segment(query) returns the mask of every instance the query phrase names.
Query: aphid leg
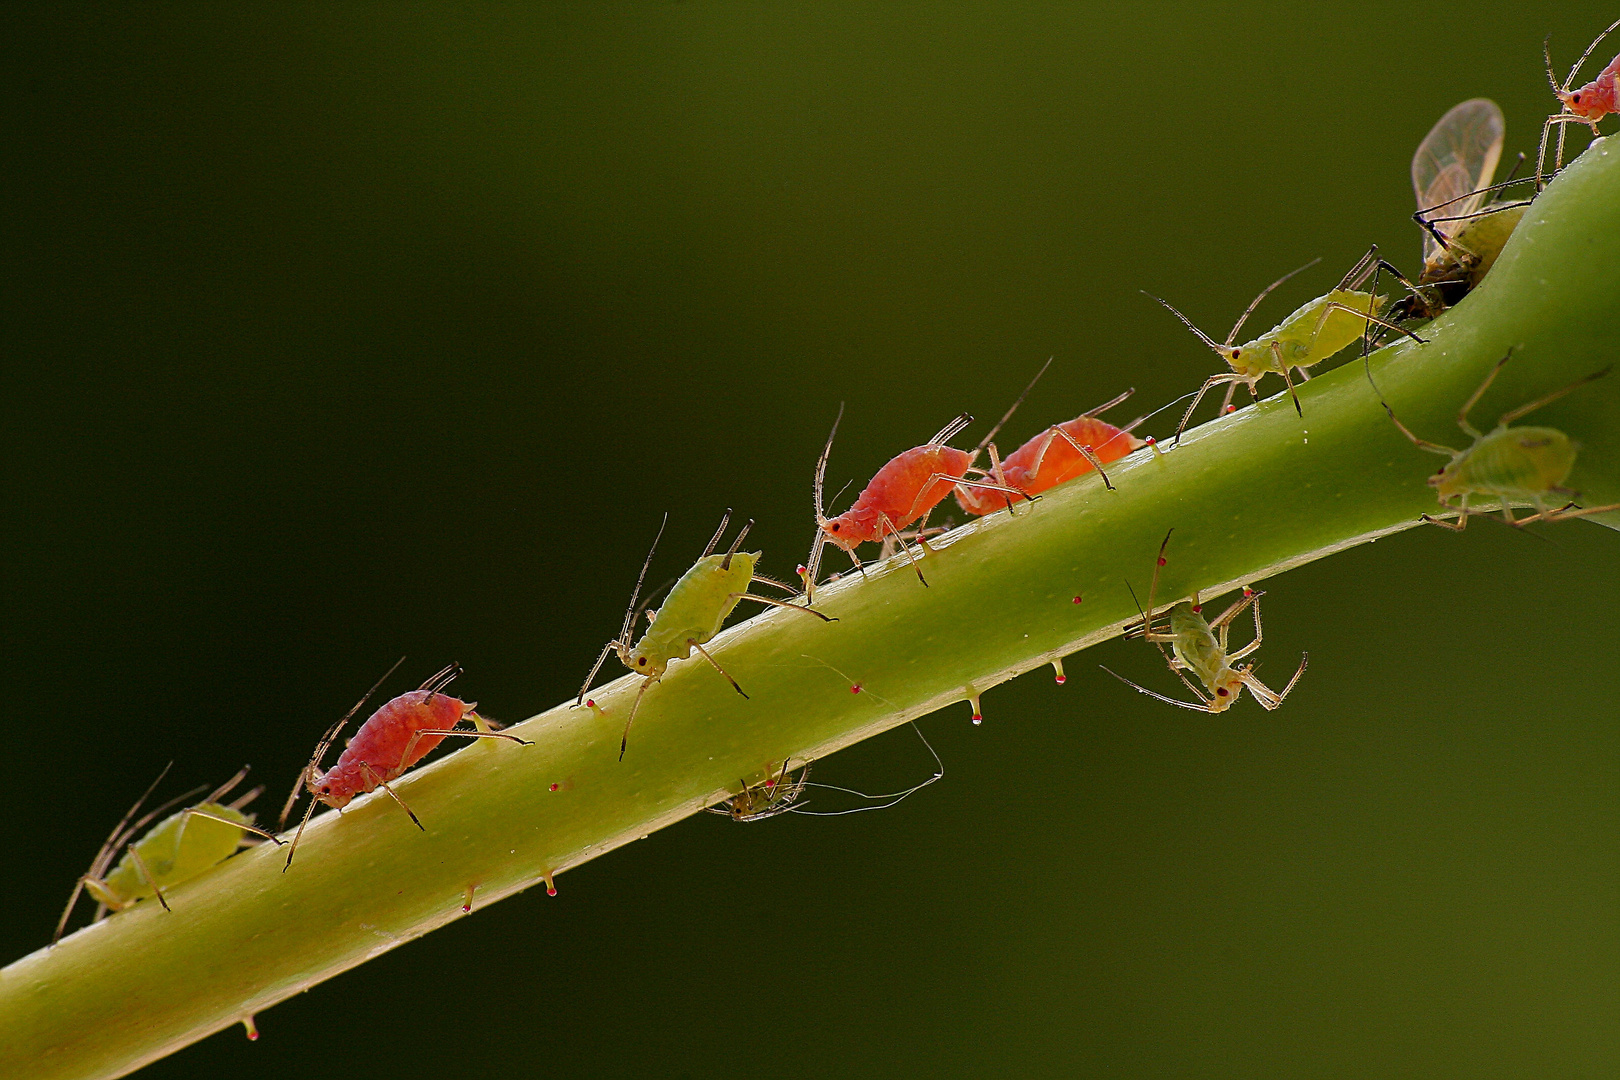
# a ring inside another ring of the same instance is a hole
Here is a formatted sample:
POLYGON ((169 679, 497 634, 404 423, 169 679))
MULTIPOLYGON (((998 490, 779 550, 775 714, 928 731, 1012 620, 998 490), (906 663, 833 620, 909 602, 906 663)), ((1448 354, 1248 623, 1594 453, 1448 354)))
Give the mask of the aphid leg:
POLYGON ((701 645, 694 638, 688 638, 687 643, 708 661, 733 687, 738 693, 746 699, 750 698, 742 689, 735 679, 730 676, 701 645))
POLYGON ((1620 510, 1620 502, 1596 507, 1572 509, 1573 503, 1557 510, 1547 511, 1523 520, 1518 523, 1522 526, 1538 520, 1549 522, 1555 522, 1603 513, 1620 510))
MULTIPOLYGON (((1427 341, 1411 331, 1368 312, 1364 312, 1336 301, 1329 301, 1324 307, 1323 322, 1327 314, 1334 310, 1340 310, 1389 330, 1407 337, 1420 345, 1427 345, 1427 341)), ((1319 322, 1318 331, 1323 323, 1319 322)), ((1373 306, 1369 301, 1369 307, 1373 306)))
MULTIPOLYGON (((993 442, 986 444, 992 466, 990 473, 998 484, 1006 485, 1007 483, 1003 466, 997 446, 993 442)), ((1005 505, 1009 515, 1013 515, 1013 502, 1010 496, 1004 496, 1005 505)), ((1039 463, 1033 471, 1038 473, 1039 463)), ((1044 445, 1041 453, 1044 455, 1044 445)))
POLYGON ((90 880, 100 880, 122 844, 138 825, 131 827, 129 822, 138 813, 140 808, 172 768, 172 760, 122 817, 98 851, 87 873, 78 879, 53 934, 52 946, 59 940, 80 894, 90 880))
POLYGON ((374 780, 376 786, 381 787, 408 815, 412 821, 420 830, 425 832, 425 828, 414 813, 393 790, 386 780, 368 763, 362 759, 358 762, 362 772, 368 780, 374 780))
POLYGON ((649 678, 644 681, 634 700, 621 736, 621 747, 618 760, 622 761, 627 748, 628 733, 634 720, 643 696, 651 685, 659 680, 655 678, 649 678))
POLYGON ((1179 439, 1204 395, 1216 386, 1225 383, 1237 384, 1245 382, 1249 383, 1251 393, 1255 392, 1253 381, 1247 376, 1234 372, 1228 372, 1210 376, 1197 393, 1179 423, 1172 443, 1173 447, 1179 445, 1179 439))
POLYGON ((1280 706, 1304 673, 1308 665, 1308 652, 1302 654, 1302 663, 1281 693, 1272 691, 1254 675, 1250 669, 1246 669, 1240 673, 1241 680, 1254 693, 1257 700, 1269 711, 1280 706))
POLYGON ((610 654, 618 652, 622 658, 627 648, 623 641, 618 638, 605 644, 582 686, 577 699, 575 708, 580 707, 583 703, 584 698, 600 668, 610 654))
POLYGON ((920 582, 927 588, 928 585, 916 558, 911 552, 908 544, 900 536, 900 532, 885 512, 879 512, 880 534, 885 526, 899 543, 902 553, 906 555, 918 577, 920 582))
POLYGON ((131 846, 128 851, 142 877, 154 893, 164 911, 171 911, 162 891, 148 868, 137 847, 131 846))
MULTIPOLYGON (((1260 612, 1259 598, 1263 593, 1255 592, 1250 598, 1253 603, 1253 614, 1255 626, 1255 636, 1250 644, 1235 651, 1228 652, 1227 659, 1229 663, 1246 657, 1256 651, 1261 645, 1263 638, 1263 631, 1260 612)), ((1227 651, 1227 628, 1223 627, 1221 641, 1222 650, 1227 651)))
POLYGON ((1087 461, 1103 480, 1106 490, 1116 490, 1107 477, 1101 462, 1091 448, 1078 442, 1058 425, 1049 429, 1047 441, 1043 445, 1034 465, 1030 471, 1032 475, 1038 475, 1044 456, 1054 437, 1061 438, 1087 461))
POLYGON ((1279 371, 1284 380, 1286 387, 1295 406, 1297 415, 1302 419, 1302 408, 1289 373, 1289 366, 1283 359, 1279 342, 1273 341, 1269 344, 1279 371))
MULTIPOLYGON (((1504 414, 1499 421, 1499 426, 1506 426, 1528 414, 1537 410, 1586 384, 1608 375, 1613 370, 1611 366, 1585 376, 1566 386, 1528 404, 1504 414)), ((1506 362, 1507 356, 1498 365, 1506 362)))
MULTIPOLYGON (((927 523, 933 509, 931 506, 922 516, 912 530, 911 535, 924 552, 933 553, 927 542, 927 523)), ((905 543, 905 537, 896 533, 896 538, 900 543, 905 543)))
MULTIPOLYGON (((282 809, 278 821, 278 828, 284 830, 289 812, 306 785, 311 786, 313 777, 317 774, 320 761, 346 723, 359 711, 382 684, 406 659, 402 656, 373 685, 323 736, 305 769, 300 775, 282 809)), ((303 821, 309 820, 307 812, 303 821)), ((290 851, 288 866, 291 860, 290 851)))
POLYGON ((808 607, 757 595, 746 592, 728 594, 728 598, 735 599, 750 599, 767 605, 799 612, 814 616, 825 622, 839 621, 835 618, 827 616, 808 607))
POLYGON ((1449 522, 1441 518, 1434 517, 1426 513, 1419 516, 1421 521, 1442 527, 1455 532, 1465 531, 1470 514, 1468 506, 1469 495, 1465 492, 1460 498, 1458 518, 1456 522, 1449 522))
POLYGON ((196 809, 192 808, 184 812, 188 815, 215 821, 236 827, 264 838, 273 842, 278 846, 282 846, 285 842, 280 840, 275 834, 244 823, 196 809))
POLYGON ((489 731, 469 731, 462 729, 420 729, 413 732, 405 747, 397 768, 402 772, 411 758, 411 753, 422 736, 456 736, 472 738, 497 739, 512 741, 524 746, 529 746, 533 743, 513 735, 489 731))
POLYGON ((1244 595, 1227 608, 1222 614, 1208 624, 1219 634, 1219 644, 1223 652, 1228 648, 1228 635, 1231 624, 1239 614, 1252 605, 1258 610, 1258 599, 1262 594, 1245 588, 1244 595))

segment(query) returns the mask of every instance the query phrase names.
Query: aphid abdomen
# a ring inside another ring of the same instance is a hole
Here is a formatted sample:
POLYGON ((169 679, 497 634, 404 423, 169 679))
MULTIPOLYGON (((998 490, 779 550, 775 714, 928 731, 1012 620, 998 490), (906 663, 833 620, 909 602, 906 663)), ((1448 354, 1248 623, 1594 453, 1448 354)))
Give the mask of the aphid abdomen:
POLYGON ((752 580, 759 553, 736 552, 730 556, 730 568, 723 567, 727 556, 715 554, 700 559, 671 589, 646 632, 632 651, 635 657, 647 656, 653 663, 646 666, 631 665, 631 670, 646 674, 659 674, 669 659, 686 659, 691 653, 690 640, 704 645, 716 635, 739 602, 752 580), (656 666, 658 671, 648 672, 648 666, 656 666))
POLYGON ((1538 427, 1510 427, 1489 432, 1445 470, 1438 488, 1443 499, 1466 492, 1532 501, 1546 495, 1550 489, 1562 485, 1572 468, 1576 454, 1575 444, 1558 429, 1538 427))
MULTIPOLYGON (((223 823, 180 812, 168 817, 130 846, 158 886, 165 889, 194 877, 236 852, 243 830, 223 823)), ((133 855, 127 850, 116 866, 103 878, 102 887, 125 903, 154 896, 153 889, 133 855)), ((252 819, 231 807, 205 802, 194 809, 250 824, 252 819)))
POLYGON ((1357 312, 1376 315, 1382 308, 1387 297, 1373 298, 1370 293, 1347 290, 1334 290, 1304 305, 1280 324, 1268 337, 1275 337, 1282 348, 1284 361, 1291 366, 1307 367, 1325 360, 1360 339, 1367 326, 1366 319, 1339 308, 1329 308, 1330 304, 1341 304, 1357 312))
POLYGON ((1170 612, 1170 628, 1174 638, 1172 646, 1175 655, 1208 685, 1213 683, 1217 674, 1225 665, 1225 654, 1208 622, 1189 602, 1184 601, 1175 605, 1170 612))
POLYGON ((470 708, 465 702, 441 693, 418 690, 402 694, 381 706, 362 726, 346 747, 332 768, 316 781, 317 797, 332 806, 342 807, 356 795, 374 790, 380 781, 389 781, 402 774, 441 742, 445 736, 429 735, 417 739, 408 760, 400 761, 413 734, 421 729, 452 729, 470 708))
POLYGON ((953 481, 943 477, 963 477, 971 464, 971 457, 967 452, 946 446, 925 446, 912 449, 890 461, 876 474, 857 502, 870 498, 869 505, 886 516, 895 529, 907 527, 949 495, 954 486, 953 481))

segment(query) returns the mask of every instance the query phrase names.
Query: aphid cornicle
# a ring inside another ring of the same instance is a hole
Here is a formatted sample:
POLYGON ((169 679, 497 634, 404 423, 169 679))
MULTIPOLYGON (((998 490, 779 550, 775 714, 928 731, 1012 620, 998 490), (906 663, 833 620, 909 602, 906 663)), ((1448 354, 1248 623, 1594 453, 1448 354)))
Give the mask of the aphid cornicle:
POLYGON ((1140 627, 1127 631, 1126 637, 1141 637, 1157 646, 1171 669, 1199 700, 1199 704, 1181 701, 1142 687, 1106 667, 1102 669, 1143 694, 1193 711, 1221 713, 1236 703, 1245 687, 1268 712, 1280 706, 1306 670, 1309 655, 1304 653, 1300 666, 1281 693, 1272 690, 1254 675, 1252 665, 1234 663, 1255 652, 1263 640, 1259 601, 1263 593, 1244 588, 1243 596, 1211 622, 1201 614, 1201 602, 1196 591, 1191 601, 1181 601, 1170 608, 1166 625, 1157 625, 1156 590, 1172 529, 1165 535, 1156 560, 1147 606, 1140 627), (1252 606, 1256 637, 1247 645, 1234 651, 1229 650, 1230 623, 1252 606), (1190 671, 1201 681, 1207 693, 1193 684, 1184 673, 1190 671), (1165 653, 1164 644, 1171 644, 1171 653, 1165 653))
POLYGON ((1492 180, 1501 155, 1505 125, 1500 108, 1491 100, 1477 97, 1454 106, 1434 125, 1413 156, 1411 174, 1418 207, 1412 218, 1423 230, 1423 268, 1410 294, 1390 308, 1392 321, 1435 317, 1475 288, 1489 271, 1529 206, 1529 200, 1492 201, 1493 194, 1515 183, 1528 183, 1529 177, 1493 185, 1492 180))
POLYGON ((1563 168, 1566 126, 1571 123, 1587 124, 1595 137, 1599 134, 1598 124, 1606 116, 1620 111, 1620 55, 1616 56, 1591 82, 1571 90, 1572 82, 1598 45, 1612 32, 1620 27, 1620 20, 1616 20, 1594 39, 1571 69, 1563 84, 1558 84, 1552 68, 1549 39, 1544 41, 1544 55, 1548 80, 1561 106, 1560 112, 1549 116, 1544 125, 1538 156, 1536 179, 1538 191, 1543 183, 1546 150, 1550 129, 1556 125, 1559 130, 1554 172, 1563 168))
POLYGON ((1472 514, 1494 512, 1470 509, 1470 499, 1481 495, 1496 502, 1507 524, 1520 527, 1538 521, 1552 522, 1620 509, 1620 503, 1573 510, 1578 493, 1563 486, 1576 460, 1578 445, 1563 432, 1550 427, 1511 427, 1514 421, 1607 374, 1610 368, 1597 371, 1530 403, 1505 413, 1491 431, 1482 434, 1469 423, 1468 415, 1513 354, 1510 348, 1458 411, 1458 425, 1474 442, 1462 451, 1419 438, 1399 420, 1374 383, 1381 404, 1399 431, 1418 448, 1452 459, 1428 480, 1443 505, 1454 506, 1459 516, 1455 524, 1424 513, 1420 520, 1461 532, 1472 514), (1527 518, 1514 518, 1513 505, 1530 504, 1536 512, 1527 518), (1565 500, 1565 505, 1553 511, 1547 507, 1548 495, 1565 500))
POLYGON ((236 852, 244 843, 244 833, 252 833, 280 844, 280 839, 254 826, 252 815, 242 811, 263 789, 255 788, 227 804, 220 801, 247 775, 247 768, 193 806, 170 815, 132 843, 135 834, 168 809, 203 790, 198 787, 171 800, 133 821, 141 806, 168 773, 167 766, 119 822, 97 854, 88 872, 78 880, 53 934, 52 944, 59 940, 82 890, 88 892, 98 903, 97 920, 107 911, 122 911, 141 900, 154 896, 165 911, 170 910, 164 891, 192 879, 236 852), (123 856, 114 867, 111 862, 122 850, 123 856))
POLYGON ((489 738, 530 745, 526 740, 491 730, 490 722, 475 712, 477 702, 464 702, 441 692, 462 671, 453 663, 432 676, 417 689, 395 697, 377 709, 350 739, 332 768, 322 773, 320 762, 345 725, 396 668, 399 661, 354 706, 325 733, 285 803, 279 819, 283 828, 297 797, 307 788, 312 797, 289 850, 284 870, 290 866, 302 834, 317 802, 342 810, 356 796, 382 788, 421 830, 420 820, 389 785, 448 737, 489 738), (465 718, 473 721, 476 731, 458 729, 456 725, 465 718))
POLYGON ((688 659, 695 650, 746 699, 748 695, 703 646, 719 633, 725 621, 743 598, 811 615, 825 622, 837 621, 806 607, 747 592, 749 585, 756 581, 793 593, 792 587, 754 573, 760 554, 738 551, 754 521, 748 520, 723 556, 713 553, 729 522, 729 508, 699 560, 675 582, 638 642, 631 646, 631 635, 642 608, 637 607, 640 590, 667 520, 667 513, 642 568, 619 635, 605 645, 580 690, 576 706, 581 706, 592 682, 606 658, 614 653, 631 672, 645 677, 626 719, 619 756, 622 761, 630 728, 645 692, 663 677, 671 661, 688 659))
POLYGON ((1204 395, 1217 385, 1229 384, 1221 411, 1227 410, 1237 386, 1243 383, 1257 399, 1256 383, 1268 373, 1281 375, 1301 417, 1302 413, 1290 371, 1299 370, 1302 379, 1309 379, 1308 367, 1328 359, 1363 336, 1370 322, 1402 334, 1423 345, 1423 339, 1377 316, 1387 298, 1358 290, 1379 267, 1398 275, 1397 269, 1378 257, 1375 244, 1333 289, 1300 307, 1270 331, 1242 345, 1233 344, 1247 318, 1273 290, 1319 260, 1315 260, 1278 279, 1260 293, 1237 321, 1224 343, 1216 343, 1167 301, 1147 293, 1170 311, 1231 367, 1232 371, 1211 376, 1198 391, 1176 430, 1177 441, 1204 395))

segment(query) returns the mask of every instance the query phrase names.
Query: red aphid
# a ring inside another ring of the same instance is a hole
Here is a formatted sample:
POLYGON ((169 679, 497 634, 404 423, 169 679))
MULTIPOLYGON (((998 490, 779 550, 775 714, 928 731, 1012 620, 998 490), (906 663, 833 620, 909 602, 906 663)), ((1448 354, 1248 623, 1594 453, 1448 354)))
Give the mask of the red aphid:
MULTIPOLYGON (((1002 485, 1032 494, 1038 494, 1096 469, 1093 461, 1104 464, 1120 459, 1146 443, 1130 434, 1130 428, 1119 428, 1088 413, 1068 422, 1048 428, 1001 461, 999 471, 992 473, 1002 485)), ((991 490, 957 487, 956 500, 966 513, 982 516, 1004 508, 1022 497, 991 490)))
MULTIPOLYGON (((823 514, 822 497, 825 468, 842 414, 842 407, 817 466, 814 491, 818 530, 808 565, 801 572, 810 598, 818 575, 822 546, 829 542, 847 552, 858 568, 862 565, 854 550, 862 544, 894 538, 910 557, 903 529, 921 520, 916 536, 920 539, 930 511, 957 487, 985 488, 1019 494, 1001 484, 967 475, 976 455, 944 444, 972 421, 972 415, 960 415, 926 443, 901 453, 882 467, 845 512, 830 519, 823 514)), ((913 566, 924 585, 928 584, 913 558, 913 566)))
POLYGON ((1538 185, 1545 159, 1549 129, 1554 124, 1560 125, 1555 168, 1563 168, 1564 124, 1579 123, 1588 125, 1595 136, 1599 134, 1598 124, 1604 117, 1620 112, 1620 55, 1616 56, 1594 79, 1582 86, 1572 89, 1570 85, 1590 55, 1608 34, 1620 27, 1620 20, 1616 20, 1591 43, 1570 71, 1561 87, 1553 74, 1549 46, 1544 42, 1548 78, 1554 93, 1563 106, 1560 113, 1550 116, 1544 126, 1538 162, 1538 185))
POLYGON ((326 733, 282 811, 282 825, 302 788, 307 788, 313 797, 288 856, 286 866, 290 866, 297 842, 317 802, 341 809, 357 796, 383 787, 421 829, 421 823, 387 783, 399 777, 449 736, 503 739, 529 745, 524 739, 489 731, 489 723, 475 713, 476 702, 464 702, 441 691, 461 673, 458 665, 450 665, 430 678, 417 690, 401 694, 378 708, 349 741, 332 768, 321 773, 319 762, 350 717, 363 705, 370 692, 326 733), (473 719, 479 731, 454 730, 463 718, 473 719))

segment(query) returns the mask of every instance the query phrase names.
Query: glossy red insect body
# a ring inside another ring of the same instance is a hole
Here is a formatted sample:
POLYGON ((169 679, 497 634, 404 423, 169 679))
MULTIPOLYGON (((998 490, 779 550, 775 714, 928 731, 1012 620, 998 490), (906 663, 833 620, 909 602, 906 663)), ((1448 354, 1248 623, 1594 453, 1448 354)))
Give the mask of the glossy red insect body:
POLYGON ((320 772, 320 761, 345 724, 375 691, 376 686, 325 734, 282 810, 282 826, 300 791, 306 787, 313 797, 289 852, 286 866, 290 866, 298 840, 317 802, 341 810, 357 796, 382 787, 421 829, 421 823, 389 785, 450 736, 502 739, 529 746, 525 740, 491 731, 489 722, 475 712, 477 702, 465 702, 441 692, 462 670, 452 664, 431 677, 416 690, 399 695, 382 705, 363 723, 331 769, 320 772), (456 730, 457 723, 471 718, 478 730, 456 730))
MULTIPOLYGON (((1121 429, 1088 413, 1068 422, 1052 427, 1031 439, 1012 454, 999 462, 999 471, 993 470, 992 475, 1004 486, 1037 495, 1093 470, 1099 465, 1120 459, 1147 443, 1129 434, 1133 425, 1121 429)), ((981 516, 1006 508, 1022 496, 977 488, 957 487, 956 500, 966 513, 981 516)))

